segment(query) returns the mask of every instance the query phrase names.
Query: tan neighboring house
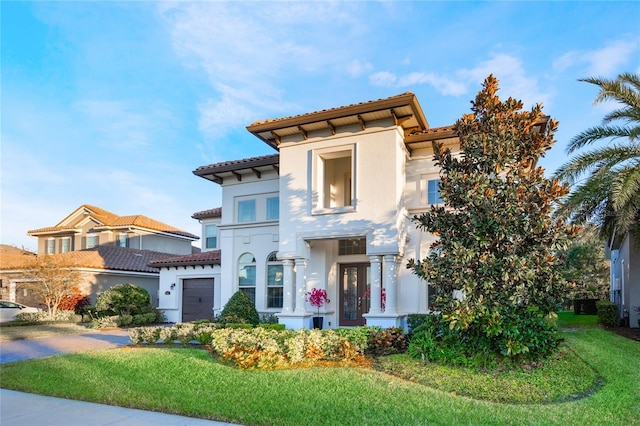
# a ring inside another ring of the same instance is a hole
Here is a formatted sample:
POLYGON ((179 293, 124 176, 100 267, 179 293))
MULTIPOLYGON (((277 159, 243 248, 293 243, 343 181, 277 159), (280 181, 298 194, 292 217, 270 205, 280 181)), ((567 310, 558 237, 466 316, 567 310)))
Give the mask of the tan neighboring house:
MULTIPOLYGON (((154 306, 158 305, 158 296, 159 273, 157 268, 148 267, 149 263, 165 258, 181 255, 190 255, 200 251, 190 244, 200 237, 142 215, 120 216, 95 206, 83 204, 54 226, 30 230, 27 234, 38 238, 38 255, 52 255, 74 265, 82 274, 81 292, 90 296, 91 304, 95 303, 97 295, 116 284, 129 283, 141 286, 149 292, 154 306)), ((2 282, 2 298, 37 307, 40 302, 21 284, 30 280, 26 269, 30 261, 35 254, 14 248, 0 251, 0 278, 2 282)))

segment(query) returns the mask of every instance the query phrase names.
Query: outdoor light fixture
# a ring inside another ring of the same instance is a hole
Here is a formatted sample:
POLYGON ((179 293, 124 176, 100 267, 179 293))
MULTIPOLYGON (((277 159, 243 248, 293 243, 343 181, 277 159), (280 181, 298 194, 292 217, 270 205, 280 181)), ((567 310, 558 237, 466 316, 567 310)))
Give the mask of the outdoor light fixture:
POLYGON ((175 283, 172 283, 170 286, 171 289, 174 289, 176 285, 175 283))

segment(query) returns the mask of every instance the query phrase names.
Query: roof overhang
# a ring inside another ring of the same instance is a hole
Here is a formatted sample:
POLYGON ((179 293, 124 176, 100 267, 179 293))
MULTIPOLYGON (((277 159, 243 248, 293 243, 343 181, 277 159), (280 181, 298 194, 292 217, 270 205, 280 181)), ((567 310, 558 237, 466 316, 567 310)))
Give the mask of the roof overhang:
POLYGON ((201 177, 219 184, 223 184, 226 179, 230 178, 238 182, 242 181, 244 175, 250 174, 260 179, 263 173, 272 172, 274 171, 279 174, 279 154, 266 155, 268 156, 255 157, 234 161, 223 162, 200 167, 193 171, 195 175, 201 177))
POLYGON ((283 137, 294 135, 301 135, 305 140, 309 132, 327 130, 334 134, 337 127, 351 125, 360 125, 364 130, 368 122, 384 119, 392 119, 396 125, 401 126, 404 130, 405 136, 413 133, 427 130, 429 126, 425 116, 415 94, 408 92, 393 97, 340 107, 284 118, 255 122, 247 127, 248 131, 275 149, 278 149, 283 137))

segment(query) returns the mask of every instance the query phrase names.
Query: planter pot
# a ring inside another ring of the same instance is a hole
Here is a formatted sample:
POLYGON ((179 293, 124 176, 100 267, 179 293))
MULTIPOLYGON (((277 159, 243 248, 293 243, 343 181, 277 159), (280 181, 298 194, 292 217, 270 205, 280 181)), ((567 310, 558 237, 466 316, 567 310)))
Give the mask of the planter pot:
POLYGON ((323 327, 323 317, 313 317, 313 328, 316 329, 322 329, 323 327))

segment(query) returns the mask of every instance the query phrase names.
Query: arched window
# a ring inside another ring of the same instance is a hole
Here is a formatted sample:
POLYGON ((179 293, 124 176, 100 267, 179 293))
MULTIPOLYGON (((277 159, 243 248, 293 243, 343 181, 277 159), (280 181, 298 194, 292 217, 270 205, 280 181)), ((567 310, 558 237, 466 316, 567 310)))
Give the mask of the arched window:
POLYGON ((256 264, 255 257, 250 253, 244 253, 239 257, 238 264, 238 282, 239 290, 245 293, 249 298, 255 304, 256 271, 256 264))
POLYGON ((283 266, 281 261, 276 256, 276 252, 274 251, 267 257, 267 308, 282 308, 283 304, 283 266))

